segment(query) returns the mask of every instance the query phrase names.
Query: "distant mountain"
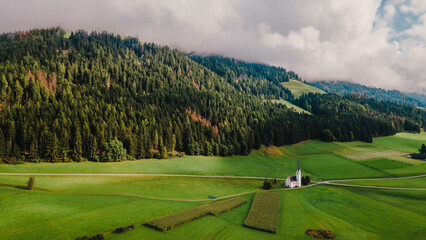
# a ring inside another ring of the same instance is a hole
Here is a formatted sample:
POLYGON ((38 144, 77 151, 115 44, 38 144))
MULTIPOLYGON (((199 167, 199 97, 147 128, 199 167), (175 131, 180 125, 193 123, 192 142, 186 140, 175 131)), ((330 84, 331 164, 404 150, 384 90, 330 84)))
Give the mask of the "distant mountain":
POLYGON ((423 103, 423 105, 426 105, 426 95, 414 93, 404 93, 411 98, 412 98, 419 101, 423 103))
POLYGON ((316 87, 323 90, 328 93, 335 93, 343 96, 346 95, 356 94, 364 96, 369 98, 373 98, 377 100, 382 100, 404 105, 416 106, 421 107, 426 107, 426 96, 422 95, 419 95, 416 99, 415 95, 408 95, 396 90, 387 90, 379 88, 369 87, 359 84, 342 81, 318 81, 316 82, 312 82, 311 84, 316 87), (423 100, 420 99, 423 96, 423 100))

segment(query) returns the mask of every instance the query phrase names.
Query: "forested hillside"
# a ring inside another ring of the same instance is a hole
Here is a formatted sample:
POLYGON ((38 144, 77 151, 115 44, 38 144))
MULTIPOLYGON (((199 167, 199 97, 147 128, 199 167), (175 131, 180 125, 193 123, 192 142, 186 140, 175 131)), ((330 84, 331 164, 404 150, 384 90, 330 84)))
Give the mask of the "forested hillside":
POLYGON ((390 109, 381 103, 340 97, 336 95, 305 95, 294 101, 291 92, 280 84, 298 76, 284 69, 221 58, 190 57, 176 50, 150 43, 140 43, 138 39, 106 33, 78 31, 70 34, 59 28, 4 34, 0 35, 0 160, 9 163, 20 161, 78 161, 85 159, 96 161, 112 161, 138 158, 167 157, 169 152, 183 152, 192 155, 220 155, 247 154, 262 144, 284 145, 315 138, 343 141, 361 140, 370 141, 372 136, 390 135, 403 130, 418 131, 425 122, 424 112, 396 105, 390 109), (280 98, 290 100, 310 111, 315 115, 295 113, 283 105, 264 100, 280 98), (122 143, 125 151, 119 149, 122 143))
POLYGON ((419 101, 423 103, 423 104, 426 109, 426 95, 424 94, 410 93, 406 93, 407 97, 408 95, 409 97, 419 101))
POLYGON ((373 98, 379 101, 382 100, 405 105, 424 107, 426 106, 424 102, 418 100, 396 90, 387 90, 379 88, 369 87, 359 84, 342 81, 317 81, 310 84, 325 91, 329 93, 335 93, 343 96, 345 95, 356 94, 364 96, 369 98, 373 98))

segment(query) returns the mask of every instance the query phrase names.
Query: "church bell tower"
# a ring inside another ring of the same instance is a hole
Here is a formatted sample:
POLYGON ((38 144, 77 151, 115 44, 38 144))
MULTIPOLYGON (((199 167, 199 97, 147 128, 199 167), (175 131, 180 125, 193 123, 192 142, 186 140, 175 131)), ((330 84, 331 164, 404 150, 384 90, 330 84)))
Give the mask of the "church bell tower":
POLYGON ((300 163, 298 160, 298 167, 296 172, 296 176, 297 182, 298 187, 301 187, 302 186, 301 181, 301 174, 300 163))

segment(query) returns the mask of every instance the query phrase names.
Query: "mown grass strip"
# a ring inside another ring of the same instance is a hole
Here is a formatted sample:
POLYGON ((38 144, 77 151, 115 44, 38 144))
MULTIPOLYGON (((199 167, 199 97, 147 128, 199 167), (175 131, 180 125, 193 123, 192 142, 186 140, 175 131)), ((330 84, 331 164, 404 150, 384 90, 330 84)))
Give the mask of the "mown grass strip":
POLYGON ((230 199, 218 202, 212 204, 208 204, 199 206, 179 212, 165 216, 154 219, 144 223, 144 225, 155 229, 164 232, 184 224, 188 223, 192 221, 210 214, 211 215, 216 216, 240 206, 246 203, 247 201, 246 199, 239 197, 230 199))
POLYGON ((281 195, 277 193, 269 192, 262 192, 256 194, 253 199, 250 209, 244 221, 243 226, 254 229, 274 233, 276 233, 278 226, 280 211, 280 205, 281 195))

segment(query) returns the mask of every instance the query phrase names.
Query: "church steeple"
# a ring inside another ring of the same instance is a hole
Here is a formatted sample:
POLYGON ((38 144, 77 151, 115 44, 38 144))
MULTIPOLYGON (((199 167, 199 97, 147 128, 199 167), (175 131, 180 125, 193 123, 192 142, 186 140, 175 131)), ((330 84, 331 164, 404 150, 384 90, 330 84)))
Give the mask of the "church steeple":
POLYGON ((298 187, 301 187, 301 173, 300 164, 300 160, 298 160, 298 167, 296 172, 296 176, 297 182, 298 187))

